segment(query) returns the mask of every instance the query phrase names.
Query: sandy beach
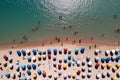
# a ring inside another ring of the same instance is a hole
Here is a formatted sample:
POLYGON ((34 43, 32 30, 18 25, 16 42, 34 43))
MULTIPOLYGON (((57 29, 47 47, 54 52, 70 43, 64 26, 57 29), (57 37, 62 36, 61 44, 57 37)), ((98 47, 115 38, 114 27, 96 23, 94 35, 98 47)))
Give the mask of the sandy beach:
MULTIPOLYGON (((29 80, 28 78, 31 78, 31 80, 45 80, 43 79, 50 80, 94 80, 96 79, 96 75, 99 74, 100 76, 98 80, 113 80, 112 78, 116 78, 115 80, 119 80, 116 75, 119 71, 120 73, 120 68, 119 68, 114 72, 112 72, 112 67, 113 69, 116 65, 116 64, 120 62, 120 59, 118 62, 114 61, 109 61, 109 63, 105 63, 107 62, 103 63, 107 65, 109 64, 113 64, 112 65, 108 70, 106 66, 104 69, 101 69, 101 65, 104 64, 101 62, 101 58, 104 57, 112 57, 109 52, 108 56, 105 56, 105 51, 107 50, 111 51, 112 50, 120 49, 120 46, 118 45, 113 41, 104 41, 104 42, 92 40, 83 40, 83 38, 80 42, 79 39, 74 39, 68 38, 66 41, 66 38, 60 40, 60 42, 54 39, 50 41, 51 40, 41 42, 39 41, 33 42, 19 43, 5 44, 1 46, 0 47, 0 52, 1 56, 0 61, 1 64, 0 67, 2 67, 2 70, 0 70, 0 80, 4 80, 13 79, 11 76, 11 74, 16 74, 18 73, 15 68, 17 65, 16 66, 17 59, 19 62, 19 66, 22 64, 27 65, 28 64, 32 65, 33 64, 37 65, 35 70, 31 69, 31 75, 29 75, 25 72, 29 69, 26 68, 26 70, 22 70, 20 67, 21 77, 16 76, 15 80, 18 80, 24 77, 29 80), (39 54, 33 55, 32 50, 34 49, 44 51, 46 52, 46 57, 48 54, 47 51, 49 48, 51 51, 51 59, 46 58, 46 60, 43 60, 43 52, 41 56, 42 56, 41 60, 39 61, 37 57, 39 54), (64 62, 64 58, 68 56, 70 54, 64 54, 64 48, 66 48, 68 52, 70 49, 72 57, 74 57, 74 59, 80 62, 80 66, 77 66, 75 62, 71 60, 67 60, 67 62, 67 63, 64 62), (13 60, 12 64, 8 62, 10 61, 6 61, 7 62, 7 66, 5 67, 3 66, 4 58, 2 57, 6 54, 8 58, 12 58, 13 60), (31 52, 31 55, 29 55, 31 58, 35 56, 36 60, 34 63, 33 61, 29 62, 27 60, 28 54, 27 56, 27 52, 28 48, 31 52), (16 50, 25 50, 26 52, 26 56, 21 55, 20 58, 17 54, 16 50), (38 75, 37 72, 38 68, 39 69, 43 72, 44 70, 46 73, 46 77, 44 78, 41 73, 41 75, 38 75), (108 74, 106 73, 110 72, 112 73, 110 77, 107 77, 105 74, 105 78, 103 78, 101 77, 102 73, 108 74), (72 62, 71 68, 67 66, 66 70, 63 69, 63 65, 67 65, 68 63, 68 62, 72 62), (95 67, 96 64, 95 59, 97 56, 100 60, 96 63, 99 63, 99 66, 97 70, 95 67), (54 63, 56 63, 56 66, 58 66, 58 64, 62 64, 62 68, 59 70, 58 68, 53 66, 54 63), (74 73, 76 79, 65 77, 69 75, 69 74, 73 75, 74 73), (92 72, 90 72, 91 76, 90 78, 87 77, 88 73, 88 69, 91 68, 92 72), (10 73, 10 78, 7 78, 5 75, 6 71, 10 73), (83 46, 85 49, 84 53, 81 53, 80 50, 83 46), (86 61, 86 57, 89 56, 91 57, 90 61, 86 61), (78 55, 75 54, 76 47, 78 49, 79 49, 78 55), (99 50, 100 52, 96 55, 94 54, 95 50, 99 50), (57 55, 54 55, 53 50, 56 49, 57 51, 57 55), (34 72, 36 74, 37 78, 35 79, 33 79, 34 72), (11 64, 14 66, 12 70, 10 68, 9 64, 11 64), (88 67, 89 62, 93 63, 91 67, 88 67), (53 56, 57 57, 56 58, 56 61, 53 61, 53 56), (59 54, 58 50, 62 50, 62 54, 59 54), (10 49, 12 52, 12 54, 10 56, 9 51, 10 49), (78 76, 77 73, 78 69, 80 72, 80 74, 78 76), (48 76, 50 73, 52 76, 50 79, 48 76), (60 63, 59 62, 59 59, 63 60, 62 61, 62 63, 60 63), (85 60, 85 65, 82 65, 82 61, 83 63, 85 60), (57 75, 61 72, 61 76, 57 75), (81 69, 85 69, 85 71, 83 70, 81 69), (54 78, 57 77, 57 79, 54 78), (95 45, 96 43, 96 47, 95 45)), ((117 55, 115 56, 120 56, 120 53, 117 55)), ((115 54, 116 53, 112 54, 115 55, 115 54)))

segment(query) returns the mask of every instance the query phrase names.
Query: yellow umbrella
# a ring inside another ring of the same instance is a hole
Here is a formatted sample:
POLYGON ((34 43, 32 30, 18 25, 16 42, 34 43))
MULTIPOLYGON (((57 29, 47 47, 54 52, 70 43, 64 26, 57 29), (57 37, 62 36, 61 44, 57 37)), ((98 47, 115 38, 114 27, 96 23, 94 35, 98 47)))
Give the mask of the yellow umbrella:
POLYGON ((101 66, 102 68, 106 67, 106 64, 102 64, 101 66))
POLYGON ((73 73, 72 76, 74 79, 76 77, 76 73, 73 73))
POLYGON ((108 63, 110 64, 107 64, 107 67, 110 68, 112 67, 112 64, 108 63))
POLYGON ((117 78, 116 77, 112 77, 112 80, 117 80, 117 78))
POLYGON ((41 55, 37 55, 38 59, 41 59, 41 55))
POLYGON ((120 68, 120 63, 119 63, 115 66, 118 68, 120 68))
POLYGON ((113 70, 116 71, 117 69, 117 67, 113 67, 113 70))
POLYGON ((63 69, 66 69, 67 68, 67 64, 63 64, 63 69))
POLYGON ((7 66, 7 62, 5 61, 2 63, 5 68, 7 66))
POLYGON ((36 79, 37 77, 36 73, 32 74, 33 79, 36 79))

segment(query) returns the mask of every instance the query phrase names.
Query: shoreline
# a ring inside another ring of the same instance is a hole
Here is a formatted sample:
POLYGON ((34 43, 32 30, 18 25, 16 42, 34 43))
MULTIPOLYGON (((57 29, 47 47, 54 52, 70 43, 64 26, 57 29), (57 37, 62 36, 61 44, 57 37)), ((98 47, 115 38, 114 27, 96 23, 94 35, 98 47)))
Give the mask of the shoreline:
POLYGON ((28 47, 35 47, 40 46, 40 47, 52 45, 57 45, 55 44, 62 46, 65 44, 69 44, 81 46, 84 45, 86 45, 90 47, 105 46, 120 46, 120 45, 119 41, 113 40, 106 40, 100 39, 102 40, 98 39, 94 39, 92 38, 88 39, 84 38, 80 39, 75 37, 76 38, 72 37, 73 38, 69 37, 65 37, 59 38, 60 37, 56 37, 48 40, 41 40, 31 41, 21 42, 7 43, 0 43, 0 50, 10 49, 28 47))

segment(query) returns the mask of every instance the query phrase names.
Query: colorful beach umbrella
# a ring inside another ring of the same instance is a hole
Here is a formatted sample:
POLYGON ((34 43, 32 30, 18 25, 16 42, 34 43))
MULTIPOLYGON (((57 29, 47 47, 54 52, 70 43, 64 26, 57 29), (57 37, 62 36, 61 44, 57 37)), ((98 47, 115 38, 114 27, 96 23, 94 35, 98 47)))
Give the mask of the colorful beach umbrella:
POLYGON ((40 76, 42 73, 43 72, 39 69, 38 68, 37 72, 40 76))
POLYGON ((19 50, 17 50, 17 55, 20 56, 21 56, 21 51, 19 50))
POLYGON ((105 56, 108 56, 110 53, 110 51, 108 50, 105 51, 105 56))
POLYGON ((86 73, 83 73, 82 76, 82 78, 85 78, 86 77, 86 73))
POLYGON ((67 57, 64 58, 64 63, 67 63, 67 57))
POLYGON ((66 70, 67 66, 67 64, 63 64, 63 69, 66 70))
POLYGON ((72 54, 68 54, 68 60, 71 60, 72 56, 72 54))
POLYGON ((72 63, 70 60, 68 63, 68 67, 71 67, 72 63))
POLYGON ((7 78, 10 78, 10 73, 8 72, 6 72, 5 75, 7 78))
POLYGON ((32 64, 33 71, 34 70, 36 69, 36 64, 32 64))
POLYGON ((96 74, 96 79, 100 79, 101 75, 102 74, 96 74))
POLYGON ((71 51, 73 50, 69 49, 68 50, 68 54, 71 54, 71 51))
POLYGON ((117 63, 120 59, 120 56, 117 56, 116 59, 117 63))
POLYGON ((42 53, 42 51, 40 50, 38 50, 38 54, 41 55, 42 53))
POLYGON ((87 72, 87 77, 90 78, 91 78, 92 74, 90 71, 88 74, 87 72))
POLYGON ((4 67, 7 67, 7 63, 8 62, 4 61, 2 63, 4 67))
POLYGON ((59 54, 62 54, 62 49, 59 49, 59 54))
POLYGON ((16 75, 15 74, 11 74, 12 79, 15 79, 16 77, 16 75))
POLYGON ((32 49, 33 55, 36 55, 37 54, 37 50, 36 49, 32 49))
POLYGON ((26 80, 28 79, 24 76, 20 79, 22 80, 26 80))
POLYGON ((58 64, 58 68, 59 70, 63 67, 62 66, 61 64, 58 64))
POLYGON ((95 67, 97 70, 100 65, 99 63, 98 63, 97 64, 96 62, 95 67))
POLYGON ((80 52, 83 53, 84 53, 85 49, 85 47, 81 47, 80 52))
POLYGON ((112 77, 111 80, 117 80, 117 78, 116 77, 112 77))
POLYGON ((115 72, 117 71, 117 67, 116 66, 112 68, 112 71, 115 72))
POLYGON ((51 59, 51 54, 48 54, 48 59, 51 59))
POLYGON ((53 52, 54 55, 57 55, 57 49, 54 49, 53 52))
POLYGON ((48 76, 50 78, 52 78, 52 74, 49 73, 48 76))
POLYGON ((43 78, 44 77, 46 77, 46 72, 44 70, 42 73, 43 78))
POLYGON ((79 49, 77 47, 75 50, 75 54, 78 55, 79 51, 79 49))
POLYGON ((120 68, 120 63, 117 63, 116 66, 118 68, 120 68))
POLYGON ((112 66, 112 64, 108 63, 107 66, 107 67, 109 70, 112 66))
POLYGON ((29 49, 28 48, 26 51, 27 55, 29 55, 30 57, 31 53, 29 49))
POLYGON ((25 50, 21 50, 21 53, 24 55, 22 56, 26 56, 26 51, 25 50))
POLYGON ((37 55, 38 60, 41 60, 41 55, 37 55))
POLYGON ((77 72, 77 75, 80 75, 81 71, 79 69, 77 72))
POLYGON ((106 61, 107 58, 106 57, 102 57, 101 60, 102 63, 106 61))
POLYGON ((110 57, 107 57, 106 60, 107 64, 111 59, 110 57))
POLYGON ((64 48, 64 54, 67 54, 68 49, 66 48, 64 48))
POLYGON ((72 76, 73 79, 75 79, 77 75, 75 74, 77 73, 73 73, 72 76))

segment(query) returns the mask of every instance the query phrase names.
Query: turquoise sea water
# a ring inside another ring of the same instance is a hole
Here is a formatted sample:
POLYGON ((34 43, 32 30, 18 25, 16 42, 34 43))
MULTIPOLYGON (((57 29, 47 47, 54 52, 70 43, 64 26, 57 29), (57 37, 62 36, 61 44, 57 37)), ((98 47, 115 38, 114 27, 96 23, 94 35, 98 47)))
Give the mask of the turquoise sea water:
POLYGON ((89 38, 92 36, 95 38, 106 39, 111 39, 120 40, 120 31, 119 33, 115 33, 113 32, 117 29, 120 29, 120 0, 0 0, 0 43, 16 41, 16 42, 23 41, 24 41, 26 37, 29 40, 27 41, 35 40, 53 38, 56 36, 75 36, 80 38, 85 37, 85 38, 89 38), (38 30, 33 31, 32 29, 34 26, 38 28, 38 30), (102 38, 101 38, 101 34, 104 37, 102 38), (23 36, 23 35, 25 35, 24 39, 23 36), (76 36, 75 34, 76 32, 76 36))

